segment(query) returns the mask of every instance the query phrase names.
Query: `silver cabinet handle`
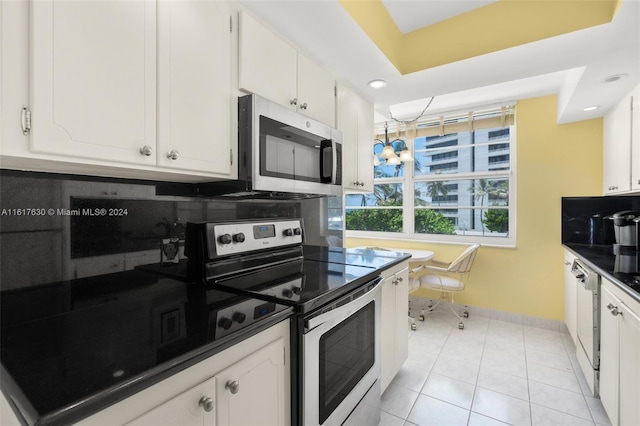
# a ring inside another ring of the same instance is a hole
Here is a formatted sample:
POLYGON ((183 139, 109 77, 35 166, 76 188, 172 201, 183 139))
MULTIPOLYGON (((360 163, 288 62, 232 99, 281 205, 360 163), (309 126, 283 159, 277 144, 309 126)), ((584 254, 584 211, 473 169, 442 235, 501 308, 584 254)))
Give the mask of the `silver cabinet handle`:
POLYGON ((607 306, 607 308, 611 313, 613 316, 622 315, 622 312, 619 311, 618 307, 613 305, 614 304, 609 303, 607 306))
POLYGON ((566 261, 564 261, 564 264, 568 266, 568 265, 572 264, 570 262, 566 261))
POLYGON ((167 158, 168 158, 172 160, 177 160, 179 156, 179 152, 176 150, 174 149, 167 153, 167 158))
POLYGON ((295 106, 296 104, 297 106, 298 101, 298 100, 299 99, 295 98, 291 100, 290 99, 290 104, 295 106))
POLYGON ((307 108, 307 103, 304 103, 300 105, 300 108, 304 110, 308 109, 307 108))
POLYGON ((206 412, 210 412, 213 410, 214 406, 214 401, 211 397, 204 396, 199 400, 199 404, 206 412))
POLYGON ((153 151, 153 149, 151 146, 147 145, 146 145, 141 148, 140 149, 140 153, 145 156, 151 156, 153 151))
POLYGON ((229 380, 225 385, 225 389, 229 390, 232 394, 237 394, 239 390, 239 384, 237 381, 233 381, 229 380))

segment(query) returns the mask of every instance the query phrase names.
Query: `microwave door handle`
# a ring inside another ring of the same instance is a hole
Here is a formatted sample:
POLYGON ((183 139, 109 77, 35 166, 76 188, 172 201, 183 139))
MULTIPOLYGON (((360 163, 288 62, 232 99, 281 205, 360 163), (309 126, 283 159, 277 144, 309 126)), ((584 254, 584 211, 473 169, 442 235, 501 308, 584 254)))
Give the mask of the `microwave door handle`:
POLYGON ((320 146, 320 153, 319 157, 320 161, 320 183, 331 183, 333 179, 333 172, 335 169, 335 165, 336 157, 334 154, 334 143, 330 140, 322 140, 320 146), (328 175, 325 171, 325 168, 328 164, 329 163, 331 170, 328 171, 328 175), (330 161, 326 161, 326 156, 327 154, 331 156, 329 160, 330 161))
POLYGON ((337 150, 336 143, 336 142, 332 140, 331 143, 333 156, 332 154, 332 171, 330 183, 332 184, 336 184, 337 182, 336 181, 338 173, 337 174, 338 158, 339 154, 337 150))

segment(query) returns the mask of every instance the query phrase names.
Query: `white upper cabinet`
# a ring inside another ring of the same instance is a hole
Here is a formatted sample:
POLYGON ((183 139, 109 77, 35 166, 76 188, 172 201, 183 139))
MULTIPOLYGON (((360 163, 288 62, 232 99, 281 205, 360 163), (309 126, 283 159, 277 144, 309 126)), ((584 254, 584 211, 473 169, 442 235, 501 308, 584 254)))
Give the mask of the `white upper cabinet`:
POLYGON ((254 93, 295 110, 331 126, 334 126, 335 106, 335 80, 331 74, 304 56, 288 43, 247 13, 240 11, 239 57, 238 84, 240 89, 249 93, 254 93))
POLYGON ((235 103, 231 89, 231 14, 227 3, 219 1, 162 1, 158 2, 158 135, 157 162, 158 166, 217 173, 225 176, 231 173, 232 107, 235 103))
POLYGON ((333 127, 335 119, 335 81, 334 76, 318 65, 299 53, 297 57, 297 68, 298 72, 297 89, 297 100, 296 104, 299 111, 307 115, 333 127))
POLYGON ((604 195, 623 193, 640 190, 640 131, 640 108, 638 108, 638 100, 640 96, 640 86, 637 86, 633 91, 624 97, 604 118, 603 187, 604 195))
POLYGON ((290 106, 292 100, 296 99, 297 87, 297 51, 290 45, 273 33, 254 18, 245 12, 239 12, 239 75, 238 80, 239 88, 250 93, 255 93, 283 105, 290 106))
POLYGON ((337 128, 343 132, 343 162, 346 166, 343 170, 343 188, 348 191, 373 192, 373 160, 374 118, 373 105, 356 94, 343 84, 338 83, 337 90, 337 128))
POLYGON ((31 114, 38 124, 31 127, 31 151, 127 163, 155 164, 156 130, 156 3, 152 1, 129 1, 87 2, 79 1, 40 0, 31 2, 31 114))
POLYGON ((237 155, 237 91, 235 78, 237 66, 237 42, 231 22, 238 7, 234 2, 210 0, 71 1, 61 0, 25 0, 0 3, 0 38, 2 57, 0 79, 1 157, 3 167, 8 168, 117 177, 191 182, 235 178, 238 172, 234 164, 237 155))
POLYGON ((640 191, 640 85, 638 85, 632 93, 631 108, 632 108, 631 129, 632 134, 631 137, 631 147, 632 145, 631 153, 632 157, 631 178, 631 187, 632 191, 640 191))

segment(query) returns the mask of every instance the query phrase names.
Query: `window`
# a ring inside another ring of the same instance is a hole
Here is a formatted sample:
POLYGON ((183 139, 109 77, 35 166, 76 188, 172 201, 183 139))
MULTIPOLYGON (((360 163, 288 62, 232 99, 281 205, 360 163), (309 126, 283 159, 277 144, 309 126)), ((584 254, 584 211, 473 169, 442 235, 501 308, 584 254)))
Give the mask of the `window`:
MULTIPOLYGON (((511 106, 457 117, 446 117, 418 124, 413 133, 417 135, 412 142, 414 162, 374 166, 374 192, 366 194, 346 194, 345 202, 347 235, 380 238, 395 238, 440 241, 460 241, 515 246, 515 200, 513 175, 514 129, 513 111, 511 106)), ((379 155, 383 146, 374 145, 374 154, 379 155)), ((401 144, 394 149, 399 153, 402 148, 401 144)))

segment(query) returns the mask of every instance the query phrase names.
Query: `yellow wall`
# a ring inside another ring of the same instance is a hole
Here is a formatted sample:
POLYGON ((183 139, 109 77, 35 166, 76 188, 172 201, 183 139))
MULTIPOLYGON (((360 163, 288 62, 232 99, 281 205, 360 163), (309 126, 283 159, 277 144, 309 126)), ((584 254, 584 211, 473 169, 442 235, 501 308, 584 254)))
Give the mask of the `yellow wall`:
MULTIPOLYGON (((563 320, 563 251, 561 245, 561 196, 602 195, 602 118, 561 125, 556 124, 556 96, 547 96, 518 102, 516 113, 516 145, 517 249, 480 247, 467 289, 456 297, 456 302, 481 307, 556 320, 563 320)), ((459 246, 441 244, 348 238, 347 247, 370 245, 398 248, 432 249, 440 260, 451 260, 463 249, 459 246)))

